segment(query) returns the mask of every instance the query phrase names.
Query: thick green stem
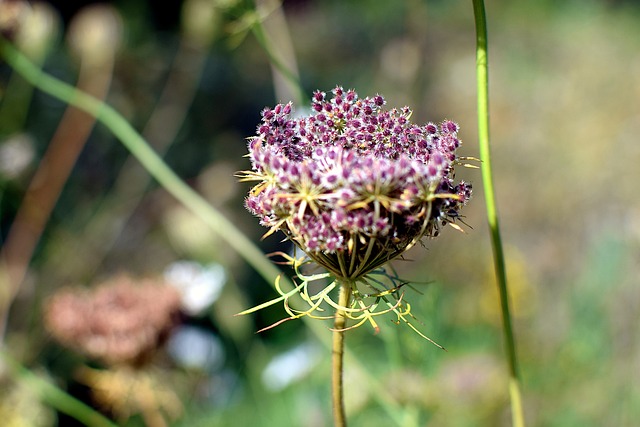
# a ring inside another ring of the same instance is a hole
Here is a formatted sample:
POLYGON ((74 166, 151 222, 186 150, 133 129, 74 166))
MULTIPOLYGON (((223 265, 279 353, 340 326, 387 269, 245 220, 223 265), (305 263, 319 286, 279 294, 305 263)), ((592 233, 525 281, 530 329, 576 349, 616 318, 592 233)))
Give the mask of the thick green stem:
POLYGON ((503 324, 503 330, 510 376, 509 389, 510 393, 513 427, 524 427, 524 416, 522 407, 514 336, 511 321, 504 255, 501 239, 494 192, 490 154, 489 131, 488 71, 487 34, 485 9, 483 0, 473 0, 474 12, 476 27, 476 55, 478 115, 478 134, 480 154, 482 165, 482 176, 485 195, 488 222, 490 231, 494 261, 494 265, 499 292, 503 324))
MULTIPOLYGON (((347 423, 344 406, 343 373, 344 349, 344 336, 347 316, 344 310, 337 310, 334 324, 332 356, 332 396, 334 423, 335 427, 345 427, 347 423)), ((338 305, 345 308, 348 305, 351 294, 351 284, 347 281, 340 281, 340 291, 338 305)))

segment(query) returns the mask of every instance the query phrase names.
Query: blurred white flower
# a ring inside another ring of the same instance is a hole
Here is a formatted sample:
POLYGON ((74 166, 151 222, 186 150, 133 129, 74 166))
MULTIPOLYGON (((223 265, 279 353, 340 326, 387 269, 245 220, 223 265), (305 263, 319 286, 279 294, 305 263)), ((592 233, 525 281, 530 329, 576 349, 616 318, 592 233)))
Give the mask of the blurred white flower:
POLYGON ((9 179, 13 179, 19 177, 28 167, 34 161, 35 151, 33 145, 33 138, 27 134, 17 134, 3 141, 0 145, 0 176, 4 176, 9 179))
POLYGON ((320 350, 314 345, 310 343, 304 343, 292 349, 273 358, 265 368, 262 374, 262 381, 266 388, 272 391, 278 391, 284 389, 292 383, 301 379, 311 372, 320 360, 321 354, 320 350))
POLYGON ((225 270, 223 266, 219 264, 211 264, 207 266, 203 266, 196 262, 190 261, 177 261, 170 265, 165 269, 164 276, 165 280, 177 289, 181 294, 183 308, 186 313, 192 315, 197 315, 199 314, 217 300, 227 279, 225 270))
POLYGON ((173 333, 168 342, 167 349, 169 353, 177 363, 186 368, 199 369, 211 371, 222 366, 225 358, 223 346, 219 339, 212 333, 197 327, 191 326, 182 326, 173 333))

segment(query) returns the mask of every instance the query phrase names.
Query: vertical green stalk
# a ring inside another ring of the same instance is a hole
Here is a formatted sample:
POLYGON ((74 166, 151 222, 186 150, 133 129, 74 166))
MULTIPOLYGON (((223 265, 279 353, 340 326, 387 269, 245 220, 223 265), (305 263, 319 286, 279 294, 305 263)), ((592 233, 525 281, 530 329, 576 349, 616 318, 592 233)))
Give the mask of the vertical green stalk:
POLYGON ((296 105, 303 105, 307 100, 301 85, 291 38, 282 5, 281 0, 255 0, 256 20, 251 26, 252 33, 270 60, 272 69, 274 90, 277 98, 281 101, 291 97, 296 105))
POLYGON ((486 203, 487 215, 491 238, 497 283, 499 291, 503 325, 503 330, 510 376, 509 390, 511 402, 512 416, 512 422, 514 427, 525 427, 521 398, 515 341, 511 321, 504 256, 500 233, 493 183, 490 157, 489 126, 488 75, 488 67, 486 15, 483 0, 473 0, 476 29, 476 62, 477 84, 478 120, 478 134, 480 154, 482 165, 482 176, 486 203))
MULTIPOLYGON (((347 427, 344 405, 343 374, 344 348, 344 338, 346 322, 346 313, 342 310, 337 310, 334 323, 332 357, 332 396, 334 424, 335 427, 347 427)), ((351 291, 351 283, 345 280, 340 280, 340 291, 338 305, 341 307, 348 307, 351 291)))

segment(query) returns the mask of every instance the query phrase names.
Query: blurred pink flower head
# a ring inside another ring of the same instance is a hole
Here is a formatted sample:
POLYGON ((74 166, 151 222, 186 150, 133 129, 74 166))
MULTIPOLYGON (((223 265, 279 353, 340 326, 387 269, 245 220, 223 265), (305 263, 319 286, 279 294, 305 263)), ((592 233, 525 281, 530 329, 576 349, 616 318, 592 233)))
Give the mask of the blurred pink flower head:
POLYGON ((134 365, 142 363, 158 348, 170 330, 179 321, 180 296, 177 290, 171 286, 148 279, 136 281, 125 275, 120 275, 92 290, 77 289, 62 289, 52 296, 45 306, 45 326, 57 340, 66 346, 109 364, 127 364, 134 365))

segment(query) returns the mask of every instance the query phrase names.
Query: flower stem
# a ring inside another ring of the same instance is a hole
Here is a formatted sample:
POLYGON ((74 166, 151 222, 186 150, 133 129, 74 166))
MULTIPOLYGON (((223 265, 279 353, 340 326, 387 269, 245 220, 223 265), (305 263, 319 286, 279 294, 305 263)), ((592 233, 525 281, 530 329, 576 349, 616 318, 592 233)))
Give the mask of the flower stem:
POLYGON ((488 74, 487 34, 485 9, 483 0, 473 0, 476 29, 476 62, 478 109, 478 134, 483 184, 485 191, 486 208, 492 244, 495 270, 500 299, 503 324, 503 329, 510 377, 509 386, 512 414, 512 426, 517 427, 525 427, 521 398, 515 341, 511 321, 504 256, 500 233, 493 183, 490 156, 489 129, 488 74))
MULTIPOLYGON (((337 310, 334 324, 333 337, 332 360, 332 394, 334 423, 335 427, 346 427, 346 419, 344 405, 343 380, 344 342, 344 338, 346 322, 346 313, 342 310, 337 310)), ((345 308, 349 303, 351 292, 351 284, 347 281, 340 281, 340 291, 338 305, 345 308)))

